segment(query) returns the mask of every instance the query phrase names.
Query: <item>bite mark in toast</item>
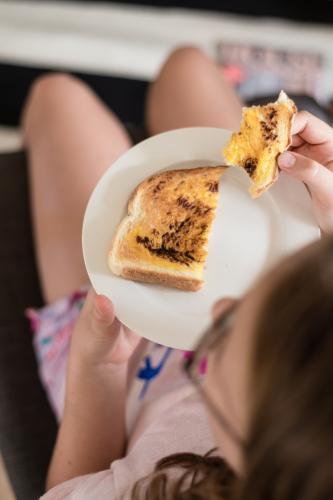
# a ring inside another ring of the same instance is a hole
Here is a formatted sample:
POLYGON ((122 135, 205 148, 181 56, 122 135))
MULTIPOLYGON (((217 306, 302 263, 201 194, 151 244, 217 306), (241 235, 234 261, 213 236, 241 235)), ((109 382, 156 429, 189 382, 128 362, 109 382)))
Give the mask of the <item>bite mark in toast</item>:
POLYGON ((239 132, 233 133, 227 145, 224 150, 224 156, 228 165, 232 165, 239 166, 245 169, 251 180, 251 185, 249 191, 254 199, 275 183, 278 177, 278 170, 277 159, 278 155, 288 149, 291 143, 291 130, 294 117, 297 111, 295 103, 281 90, 278 100, 263 106, 243 107, 242 120, 239 132))

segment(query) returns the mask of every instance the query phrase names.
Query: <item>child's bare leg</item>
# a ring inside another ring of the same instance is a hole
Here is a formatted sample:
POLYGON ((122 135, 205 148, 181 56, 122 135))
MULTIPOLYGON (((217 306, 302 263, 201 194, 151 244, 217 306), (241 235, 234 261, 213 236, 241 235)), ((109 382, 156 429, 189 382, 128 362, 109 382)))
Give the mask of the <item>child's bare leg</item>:
POLYGON ((36 251, 41 282, 45 300, 50 302, 74 290, 88 281, 83 261, 81 245, 81 231, 84 212, 89 196, 98 180, 109 165, 131 146, 130 141, 123 127, 114 115, 105 108, 101 102, 86 85, 68 75, 48 75, 40 79, 34 84, 26 104, 23 121, 25 141, 29 156, 32 210, 36 251))
POLYGON ((220 127, 228 129, 238 129, 241 117, 241 102, 234 90, 224 78, 215 63, 198 49, 189 47, 178 49, 172 53, 164 65, 157 79, 151 86, 148 94, 146 112, 146 123, 149 133, 153 134, 177 128, 192 126, 205 126, 220 127))

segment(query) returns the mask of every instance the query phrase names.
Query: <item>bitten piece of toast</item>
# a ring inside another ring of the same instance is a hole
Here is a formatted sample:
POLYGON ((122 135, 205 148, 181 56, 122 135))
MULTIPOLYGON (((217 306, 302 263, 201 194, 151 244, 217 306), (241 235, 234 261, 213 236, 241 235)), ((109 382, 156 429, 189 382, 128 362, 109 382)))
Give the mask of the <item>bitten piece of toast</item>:
POLYGON ((196 291, 202 286, 204 266, 207 255, 208 240, 214 218, 218 200, 219 180, 226 167, 220 166, 167 171, 157 174, 142 182, 133 193, 128 204, 128 213, 117 229, 108 258, 109 269, 115 274, 131 280, 160 284, 185 290, 196 291))
POLYGON ((251 180, 251 185, 249 191, 253 198, 257 197, 271 186, 278 179, 278 170, 277 159, 278 155, 288 149, 291 143, 291 130, 294 117, 297 111, 295 103, 281 90, 278 100, 263 106, 243 107, 242 120, 239 132, 233 133, 223 153, 228 165, 232 165, 239 166, 245 169, 251 180))

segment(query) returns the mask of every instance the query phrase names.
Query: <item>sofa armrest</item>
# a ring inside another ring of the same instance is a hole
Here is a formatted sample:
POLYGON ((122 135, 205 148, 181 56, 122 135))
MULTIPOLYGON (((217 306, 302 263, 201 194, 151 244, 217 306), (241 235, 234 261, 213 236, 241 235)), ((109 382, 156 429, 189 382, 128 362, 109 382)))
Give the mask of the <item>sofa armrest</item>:
POLYGON ((33 248, 29 206, 27 169, 24 151, 14 153, 0 154, 0 232, 1 236, 0 251, 0 448, 13 489, 18 500, 36 500, 43 492, 46 473, 56 434, 56 422, 38 377, 37 366, 32 346, 31 334, 24 313, 26 306, 42 306, 42 299, 38 279, 33 248))

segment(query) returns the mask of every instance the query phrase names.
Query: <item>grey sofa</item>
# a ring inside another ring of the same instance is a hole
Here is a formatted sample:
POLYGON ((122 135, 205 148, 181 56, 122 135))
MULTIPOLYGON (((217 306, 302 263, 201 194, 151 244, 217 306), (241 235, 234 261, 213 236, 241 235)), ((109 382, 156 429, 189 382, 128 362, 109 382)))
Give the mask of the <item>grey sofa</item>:
POLYGON ((42 302, 35 262, 31 232, 28 192, 28 183, 25 153, 21 152, 0 155, 0 306, 0 448, 11 483, 18 500, 36 500, 43 491, 46 472, 56 434, 56 422, 38 378, 37 367, 32 347, 30 330, 23 312, 28 305, 41 306, 42 302))

